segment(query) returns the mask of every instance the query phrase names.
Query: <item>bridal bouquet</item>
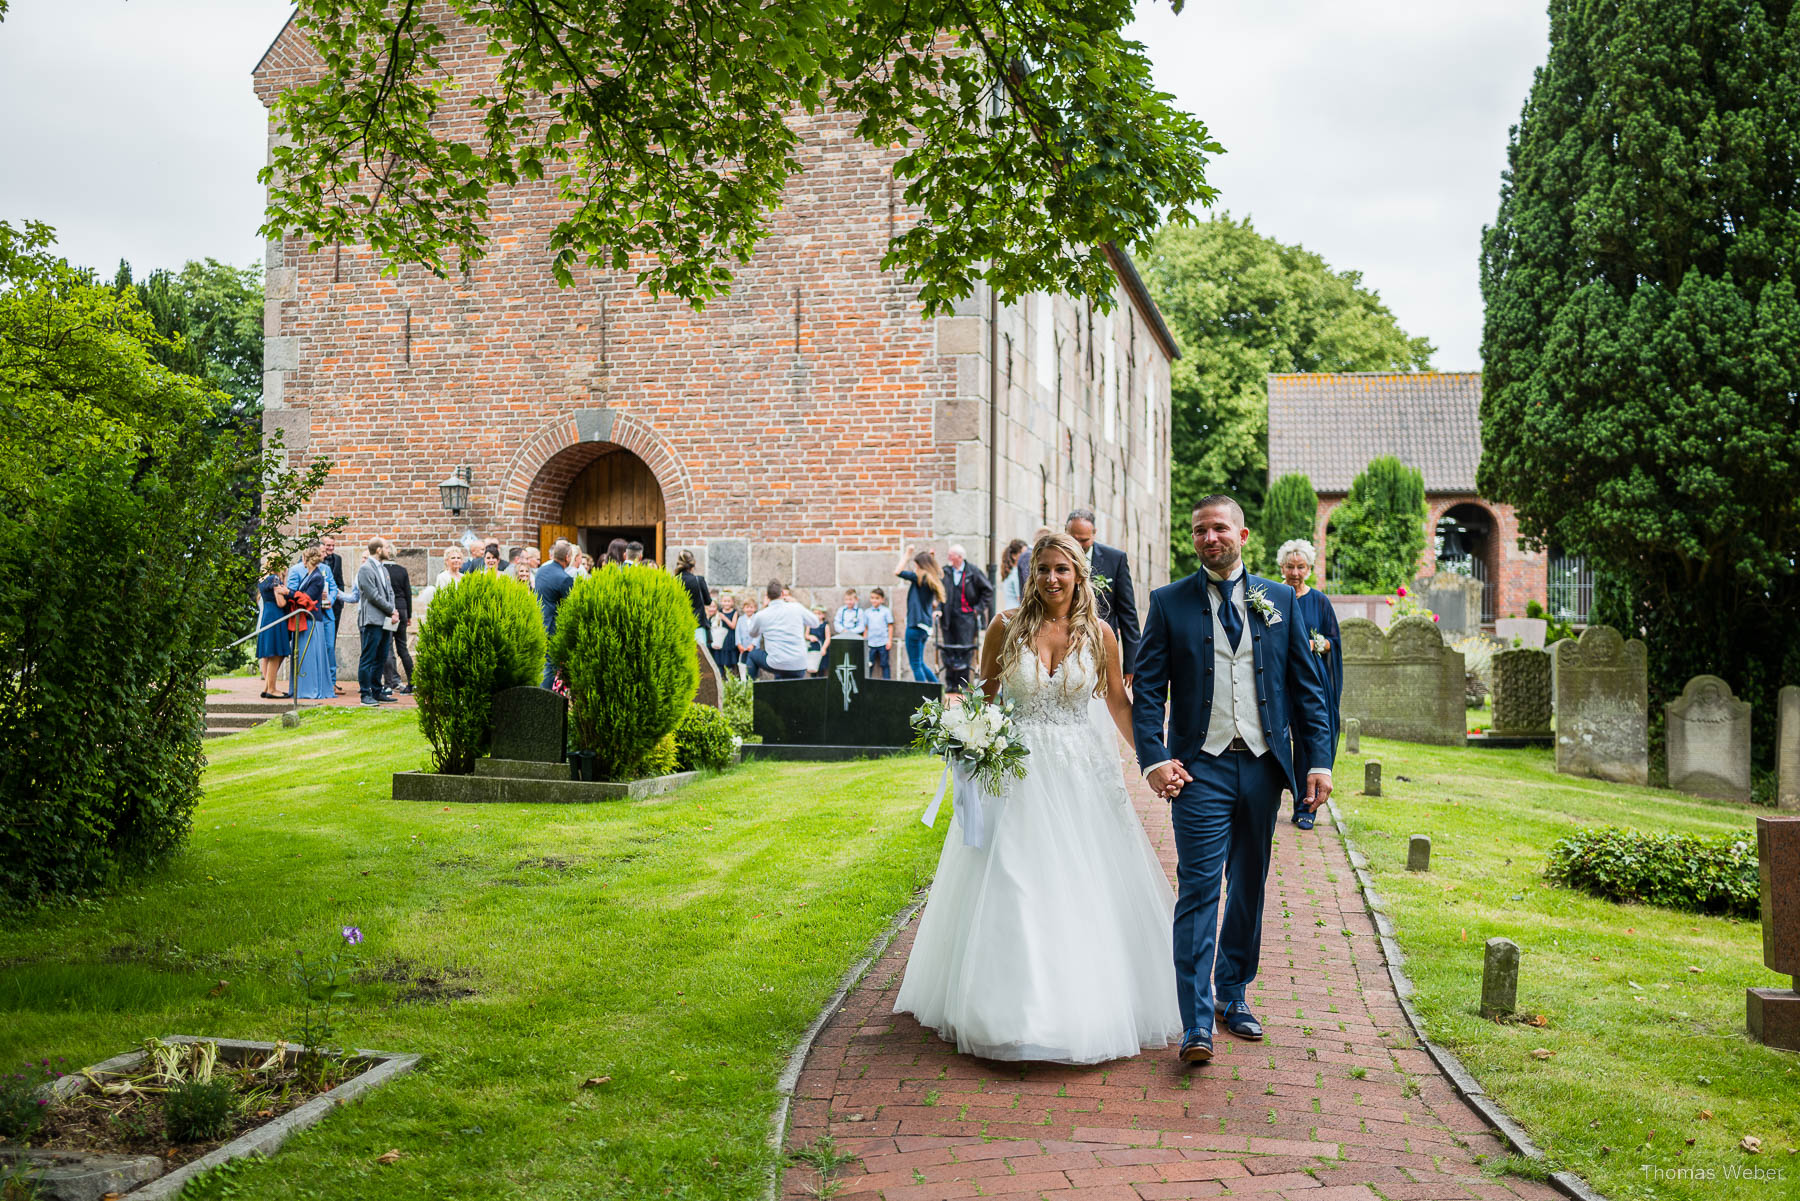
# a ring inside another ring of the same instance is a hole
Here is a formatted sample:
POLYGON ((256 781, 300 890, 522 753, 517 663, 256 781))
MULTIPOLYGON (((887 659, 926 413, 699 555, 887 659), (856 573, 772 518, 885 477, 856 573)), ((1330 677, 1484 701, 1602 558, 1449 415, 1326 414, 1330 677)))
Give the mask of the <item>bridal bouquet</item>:
POLYGON ((926 701, 912 716, 911 725, 918 732, 913 745, 919 749, 944 756, 951 766, 980 782, 990 793, 1004 792, 1006 777, 1023 778, 1028 750, 1018 739, 1011 703, 990 701, 976 688, 963 695, 958 706, 947 709, 940 700, 926 701))

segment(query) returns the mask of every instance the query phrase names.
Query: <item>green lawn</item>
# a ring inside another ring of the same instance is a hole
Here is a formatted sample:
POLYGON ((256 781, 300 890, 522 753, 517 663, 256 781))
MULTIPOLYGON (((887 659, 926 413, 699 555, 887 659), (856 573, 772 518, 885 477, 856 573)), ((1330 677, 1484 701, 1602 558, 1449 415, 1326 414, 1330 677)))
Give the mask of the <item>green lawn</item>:
POLYGON ((931 874, 940 841, 915 820, 936 782, 936 764, 919 758, 834 765, 750 765, 661 799, 587 806, 438 806, 389 800, 389 772, 419 766, 427 753, 410 714, 313 710, 299 732, 270 726, 207 745, 212 762, 188 853, 112 898, 14 921, 0 930, 0 1062, 50 1055, 90 1064, 157 1034, 184 1033, 256 1039, 297 1036, 301 1007, 288 971, 296 952, 325 953, 341 946, 340 926, 359 925, 366 978, 340 1038, 357 1046, 425 1053, 424 1067, 292 1141, 274 1158, 210 1183, 201 1195, 252 1198, 743 1198, 757 1194, 773 1159, 767 1143, 776 1079, 794 1045, 847 969, 931 874), (374 1163, 390 1147, 403 1153, 392 1167, 374 1163))
POLYGON ((1587 824, 1699 832, 1747 831, 1768 810, 1554 774, 1550 750, 1447 749, 1365 738, 1362 756, 1344 756, 1346 791, 1337 798, 1357 846, 1367 855, 1418 991, 1414 999, 1432 1037, 1451 1049, 1561 1167, 1579 1173, 1613 1201, 1630 1198, 1800 1197, 1800 1056, 1753 1045, 1745 1034, 1745 988, 1788 985, 1762 965, 1759 924, 1639 906, 1620 906, 1547 885, 1543 875, 1547 849, 1559 836, 1587 824), (1477 1015, 1483 943, 1491 936, 1510 937, 1521 946, 1519 1008, 1548 1017, 1547 1028, 1484 1021, 1477 1015), (1406 872, 1407 839, 1417 832, 1433 837, 1432 871, 1406 872), (1382 759, 1384 797, 1361 796, 1362 758, 1382 759), (1658 1178, 1650 1169, 1712 1169, 1715 1179, 1658 1178), (1783 1171, 1783 1180, 1732 1179, 1726 1172, 1746 1168, 1783 1171), (1764 1150, 1753 1156, 1737 1149, 1746 1134, 1761 1138, 1764 1150))

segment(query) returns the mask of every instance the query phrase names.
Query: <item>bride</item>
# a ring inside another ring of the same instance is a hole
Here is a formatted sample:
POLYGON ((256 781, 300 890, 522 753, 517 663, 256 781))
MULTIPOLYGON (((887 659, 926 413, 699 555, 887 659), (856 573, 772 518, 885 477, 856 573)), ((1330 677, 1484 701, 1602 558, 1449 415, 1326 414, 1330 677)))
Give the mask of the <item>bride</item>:
POLYGON ((1171 947, 1172 890, 1128 799, 1113 734, 1091 716, 1090 699, 1099 696, 1119 733, 1130 740, 1130 712, 1114 632, 1098 619, 1085 554, 1067 534, 1053 533, 1037 540, 1020 608, 996 618, 985 633, 980 666, 983 691, 1011 700, 1028 771, 989 810, 986 847, 968 847, 954 818, 895 1004, 965 1053, 988 1059, 1096 1063, 1167 1045, 1181 1037, 1171 947))

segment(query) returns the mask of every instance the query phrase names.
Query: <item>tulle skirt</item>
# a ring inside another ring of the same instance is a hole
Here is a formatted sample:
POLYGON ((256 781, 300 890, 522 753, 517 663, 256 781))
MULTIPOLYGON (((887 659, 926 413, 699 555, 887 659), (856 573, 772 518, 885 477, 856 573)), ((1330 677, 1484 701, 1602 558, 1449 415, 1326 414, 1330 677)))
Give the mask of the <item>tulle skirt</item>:
POLYGON ((1167 1046, 1182 1035, 1172 960, 1172 890, 1124 789, 1111 727, 1101 730, 1087 716, 1070 713, 1067 721, 1031 722, 1019 731, 1030 751, 1029 770, 988 813, 988 846, 967 848, 960 825, 953 819, 895 1005, 967 1054, 995 1060, 1024 1060, 1087 1064, 1135 1055, 1143 1048, 1167 1046))

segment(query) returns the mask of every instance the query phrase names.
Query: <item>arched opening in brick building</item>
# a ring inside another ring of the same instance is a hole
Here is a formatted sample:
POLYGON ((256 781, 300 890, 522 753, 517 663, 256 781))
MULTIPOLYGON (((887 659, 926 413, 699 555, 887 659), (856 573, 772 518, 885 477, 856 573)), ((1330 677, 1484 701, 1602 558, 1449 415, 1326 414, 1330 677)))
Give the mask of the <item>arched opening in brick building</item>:
POLYGON ((1496 588, 1499 576, 1497 525, 1494 515, 1480 504, 1460 503, 1450 507, 1438 521, 1436 529, 1436 558, 1439 570, 1451 570, 1470 575, 1483 583, 1481 622, 1488 625, 1495 621, 1496 588))
POLYGON ((564 449, 546 462, 533 482, 526 505, 527 537, 536 540, 544 556, 557 539, 570 540, 599 562, 613 539, 643 543, 646 556, 661 564, 665 557, 665 506, 663 490, 652 469, 634 452, 611 442, 584 442, 564 449))

